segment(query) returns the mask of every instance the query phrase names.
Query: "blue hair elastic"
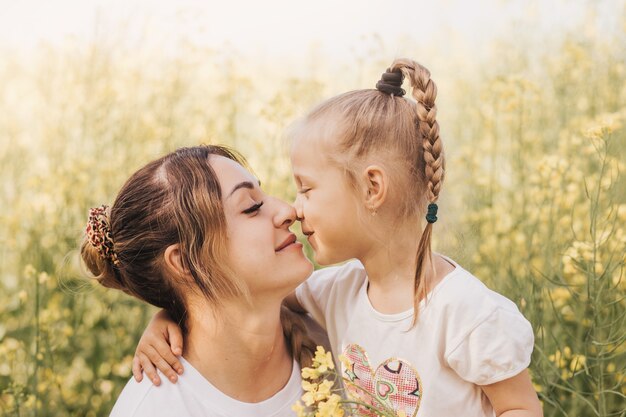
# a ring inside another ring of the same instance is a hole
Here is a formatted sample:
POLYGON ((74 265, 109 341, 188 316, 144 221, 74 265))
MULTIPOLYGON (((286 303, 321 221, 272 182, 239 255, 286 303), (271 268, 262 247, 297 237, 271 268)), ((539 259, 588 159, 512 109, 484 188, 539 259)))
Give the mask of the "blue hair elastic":
POLYGON ((437 220, 437 215, 438 205, 434 203, 432 203, 428 205, 428 209, 426 217, 427 222, 430 223, 435 223, 437 220))

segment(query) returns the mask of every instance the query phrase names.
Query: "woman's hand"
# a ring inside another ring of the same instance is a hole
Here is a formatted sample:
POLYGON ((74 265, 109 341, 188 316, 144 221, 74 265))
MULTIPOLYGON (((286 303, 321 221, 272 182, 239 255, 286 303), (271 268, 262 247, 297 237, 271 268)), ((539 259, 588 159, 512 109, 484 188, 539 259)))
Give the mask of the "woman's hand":
POLYGON ((183 349, 183 337, 182 332, 178 325, 171 319, 165 310, 160 310, 152 319, 142 336, 137 347, 133 361, 132 371, 135 379, 139 382, 143 379, 142 370, 146 373, 147 377, 151 379, 154 385, 160 385, 161 381, 159 376, 156 371, 155 366, 171 381, 174 383, 178 380, 178 374, 183 374, 183 367, 177 356, 182 355, 183 349))

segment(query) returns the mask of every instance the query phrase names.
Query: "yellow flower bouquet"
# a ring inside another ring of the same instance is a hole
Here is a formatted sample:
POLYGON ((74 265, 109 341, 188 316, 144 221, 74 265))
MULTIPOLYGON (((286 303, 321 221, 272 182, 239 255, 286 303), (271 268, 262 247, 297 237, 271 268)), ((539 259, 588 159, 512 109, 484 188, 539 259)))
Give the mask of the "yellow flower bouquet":
MULTIPOLYGON (((300 401, 293 405, 292 409, 296 412, 298 417, 333 417, 356 416, 379 417, 407 417, 405 411, 393 409, 373 395, 362 389, 350 379, 342 376, 336 370, 331 352, 326 352, 322 346, 318 346, 314 356, 312 366, 303 368, 301 372, 303 380, 302 385, 304 392, 300 401), (345 396, 341 385, 351 388, 347 392, 359 392, 363 394, 355 397, 349 394, 345 396)), ((348 370, 348 360, 340 354, 339 358, 348 370)))

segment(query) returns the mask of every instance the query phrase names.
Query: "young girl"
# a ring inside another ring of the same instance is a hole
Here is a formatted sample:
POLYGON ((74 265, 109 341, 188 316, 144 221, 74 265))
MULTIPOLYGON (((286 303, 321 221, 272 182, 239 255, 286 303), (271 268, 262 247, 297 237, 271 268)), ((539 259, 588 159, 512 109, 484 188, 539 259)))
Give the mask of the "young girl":
POLYGON ((299 362, 308 365, 316 344, 307 339, 303 323, 281 308, 282 300, 310 275, 312 267, 289 228, 295 220, 295 210, 288 204, 263 193, 257 181, 241 164, 241 160, 225 148, 214 146, 200 146, 179 150, 147 165, 135 173, 123 187, 111 208, 104 206, 91 210, 81 253, 84 262, 102 285, 122 290, 163 309, 185 329, 185 350, 180 358, 186 369, 178 384, 166 384, 156 387, 148 380, 138 383, 131 379, 119 397, 111 416, 137 417, 180 416, 264 416, 283 417, 294 416, 290 406, 302 395, 299 362))
MULTIPOLYGON (((533 331, 512 301, 492 291, 450 258, 431 253, 431 237, 437 217, 437 204, 444 178, 444 157, 435 104, 437 89, 428 70, 412 60, 397 59, 382 77, 374 89, 349 92, 323 102, 301 121, 292 132, 291 160, 298 193, 295 205, 304 233, 315 252, 316 262, 325 265, 356 259, 343 265, 318 271, 287 300, 292 307, 305 309, 327 330, 334 354, 342 354, 342 374, 351 381, 349 394, 364 401, 374 398, 409 416, 541 416, 542 411, 527 370, 533 347, 533 331), (414 101, 404 99, 403 78, 410 80, 414 101)), ((181 370, 159 333, 177 333, 170 323, 154 323, 138 348, 139 352, 150 350, 169 357, 169 363, 181 370)), ((151 372, 151 363, 136 360, 134 372, 136 376, 142 365, 151 372)))

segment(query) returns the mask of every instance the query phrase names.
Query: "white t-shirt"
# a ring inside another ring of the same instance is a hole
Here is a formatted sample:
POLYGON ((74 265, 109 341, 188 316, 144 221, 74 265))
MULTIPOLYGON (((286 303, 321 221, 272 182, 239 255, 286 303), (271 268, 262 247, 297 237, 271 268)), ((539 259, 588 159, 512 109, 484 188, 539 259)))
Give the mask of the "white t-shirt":
POLYGON ((442 416, 494 416, 491 405, 479 386, 494 383, 515 376, 529 366, 535 336, 530 324, 511 301, 486 287, 482 282, 451 260, 456 269, 445 276, 420 305, 420 315, 415 327, 411 329, 413 309, 397 314, 382 314, 373 308, 367 295, 368 280, 363 265, 355 260, 342 266, 328 268, 318 271, 295 291, 301 305, 327 330, 335 358, 341 353, 347 358, 341 366, 342 375, 354 384, 344 384, 351 395, 370 402, 372 397, 396 411, 404 410, 407 416, 437 417, 442 416))
POLYGON ((166 378, 162 378, 163 383, 159 386, 153 385, 149 378, 145 378, 138 384, 132 377, 120 395, 109 417, 290 417, 294 417, 295 413, 291 409, 292 405, 299 400, 302 394, 300 371, 299 365, 294 361, 291 377, 285 387, 269 399, 256 403, 247 403, 236 400, 222 393, 207 380, 187 361, 181 357, 180 359, 185 371, 180 375, 176 384, 172 383, 166 378))

